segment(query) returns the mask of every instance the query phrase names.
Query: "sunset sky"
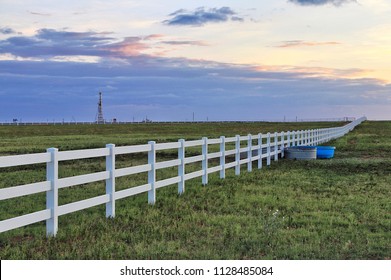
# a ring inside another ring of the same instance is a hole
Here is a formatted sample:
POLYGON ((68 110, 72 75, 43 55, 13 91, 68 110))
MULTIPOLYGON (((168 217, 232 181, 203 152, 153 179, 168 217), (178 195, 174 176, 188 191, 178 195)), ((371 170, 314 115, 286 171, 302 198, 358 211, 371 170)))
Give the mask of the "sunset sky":
POLYGON ((251 0, 211 1, 195 0, 138 1, 134 0, 102 1, 0 0, 0 122, 10 121, 14 118, 24 121, 94 121, 97 110, 98 92, 103 92, 104 116, 107 120, 115 118, 121 121, 140 121, 146 117, 158 121, 171 121, 192 120, 193 111, 196 120, 270 120, 351 117, 366 116, 370 119, 391 119, 391 0, 251 0))

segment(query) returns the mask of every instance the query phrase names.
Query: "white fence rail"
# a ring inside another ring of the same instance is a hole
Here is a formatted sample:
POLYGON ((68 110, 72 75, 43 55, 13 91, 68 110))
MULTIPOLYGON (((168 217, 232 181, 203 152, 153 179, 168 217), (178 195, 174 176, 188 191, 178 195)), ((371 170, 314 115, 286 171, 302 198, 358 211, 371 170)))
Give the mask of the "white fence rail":
POLYGON ((55 236, 58 230, 58 217, 70 213, 106 203, 106 217, 115 217, 115 202, 120 199, 146 192, 148 193, 148 203, 154 204, 156 200, 156 190, 169 185, 177 184, 179 194, 185 193, 185 181, 202 176, 202 185, 208 184, 208 175, 215 172, 219 172, 221 178, 225 178, 225 171, 230 168, 235 168, 235 174, 240 175, 241 165, 246 164, 248 172, 252 171, 253 162, 257 162, 257 168, 262 168, 264 160, 270 166, 272 158, 275 162, 280 157, 284 157, 284 148, 292 146, 317 145, 341 137, 367 119, 363 117, 341 127, 316 129, 252 135, 229 137, 222 136, 216 139, 209 139, 205 137, 200 140, 185 141, 184 139, 171 143, 156 143, 152 140, 146 145, 141 145, 117 147, 113 144, 107 144, 106 148, 68 151, 59 151, 55 148, 49 148, 46 153, 41 153, 0 157, 0 168, 46 163, 46 181, 0 189, 0 201, 38 193, 46 192, 46 209, 18 217, 0 221, 0 232, 3 232, 46 220, 46 228, 47 236, 55 236), (90 158, 106 157, 106 171, 64 178, 58 178, 58 167, 60 162, 70 160, 90 158), (105 180, 107 194, 63 205, 58 204, 59 189, 105 180), (148 152, 148 163, 141 165, 116 169, 116 155, 139 153, 148 152), (115 189, 116 178, 135 174, 148 172, 148 178, 145 184, 118 191, 115 189), (156 151, 167 150, 178 149, 178 159, 156 162, 156 151), (176 166, 178 170, 177 176, 159 181, 156 180, 156 170, 162 169, 176 166), (202 147, 202 154, 185 158, 186 147, 202 147), (186 164, 201 162, 203 169, 186 174, 186 164), (208 152, 208 145, 219 145, 221 151, 212 153, 208 152), (208 162, 213 159, 219 159, 219 166, 209 167, 208 162), (225 163, 228 156, 235 156, 234 162, 225 163), (231 150, 226 150, 226 144, 230 143, 236 147, 231 150), (246 141, 246 145, 241 146, 241 141, 246 141))

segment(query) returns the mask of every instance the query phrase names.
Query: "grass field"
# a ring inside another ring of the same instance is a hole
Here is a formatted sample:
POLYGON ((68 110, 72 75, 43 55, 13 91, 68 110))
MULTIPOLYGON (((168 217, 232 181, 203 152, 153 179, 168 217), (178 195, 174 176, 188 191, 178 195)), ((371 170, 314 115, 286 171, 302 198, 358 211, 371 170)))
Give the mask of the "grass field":
MULTIPOLYGON (((235 176, 232 170, 228 170, 226 179, 220 180, 217 173, 210 175, 209 184, 203 188, 200 177, 186 182, 186 193, 178 197, 176 185, 157 190, 157 203, 153 206, 147 205, 147 194, 116 201, 116 219, 106 219, 103 205, 60 217, 57 237, 46 239, 44 222, 0 234, 0 259, 391 259, 391 122, 370 122, 366 121, 346 136, 330 143, 337 148, 335 158, 330 160, 302 161, 280 160, 268 167, 248 173, 244 165, 240 176, 235 176)), ((280 131, 337 126, 342 123, 238 123, 206 124, 181 124, 105 125, 0 127, 0 155, 42 152, 52 146, 64 150, 104 147, 107 143, 125 145, 145 143, 150 139, 159 142, 176 141, 180 138, 198 139, 204 136, 212 137, 241 135, 280 131)), ((45 165, 34 165, 0 170, 0 188, 45 180, 45 165)), ((45 207, 45 194, 38 194, 0 202, 0 220, 40 210, 45 207)), ((60 191, 59 205, 103 194, 105 190, 103 182, 64 189, 60 191)), ((60 177, 70 176, 104 170, 104 160, 75 160, 60 165, 60 177)), ((117 179, 117 190, 145 182, 145 176, 139 175, 117 179)), ((143 162, 144 156, 118 158, 118 166, 143 162)), ((175 157, 175 152, 157 155, 164 158, 175 157)), ((163 177, 171 174, 157 174, 163 177)), ((177 172, 173 169, 164 172, 177 172)))

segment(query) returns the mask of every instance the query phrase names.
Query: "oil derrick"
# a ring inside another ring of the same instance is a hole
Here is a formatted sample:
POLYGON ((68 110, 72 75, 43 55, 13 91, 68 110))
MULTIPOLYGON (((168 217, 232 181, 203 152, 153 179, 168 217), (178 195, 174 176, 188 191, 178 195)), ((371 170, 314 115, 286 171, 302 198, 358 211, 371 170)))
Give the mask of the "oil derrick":
POLYGON ((102 100, 102 94, 103 93, 99 92, 99 96, 98 109, 97 116, 96 120, 97 124, 103 124, 105 123, 103 115, 102 100))

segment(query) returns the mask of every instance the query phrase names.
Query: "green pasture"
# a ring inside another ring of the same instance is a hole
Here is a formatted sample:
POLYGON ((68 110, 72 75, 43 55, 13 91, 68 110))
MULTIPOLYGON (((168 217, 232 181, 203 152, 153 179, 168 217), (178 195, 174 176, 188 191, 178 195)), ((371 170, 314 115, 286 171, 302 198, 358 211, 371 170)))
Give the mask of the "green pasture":
MULTIPOLYGON (((251 173, 247 173, 247 167, 243 164, 240 176, 235 176, 233 169, 227 170, 227 179, 221 180, 218 173, 210 174, 208 186, 202 186, 200 177, 186 182, 186 192, 178 197, 176 184, 157 190, 157 203, 153 206, 147 204, 147 193, 116 201, 116 218, 106 220, 104 205, 59 217, 59 230, 56 238, 46 238, 45 222, 41 222, 0 234, 0 259, 391 259, 391 122, 366 121, 346 136, 328 143, 336 147, 335 158, 329 160, 297 161, 282 159, 258 170, 255 162, 251 173)), ((43 152, 50 147, 68 150, 104 147, 108 143, 122 145, 145 144, 149 141, 168 142, 184 139, 216 138, 222 135, 230 136, 338 126, 344 123, 217 123, 153 124, 98 125, 0 126, 0 156, 43 152)), ((13 186, 45 180, 45 164, 0 169, 0 188, 13 186)), ((45 209, 45 194, 41 193, 0 202, 0 220, 6 219, 45 209)), ((105 170, 105 158, 62 162, 59 169, 60 178, 105 170)), ((100 195, 105 193, 104 181, 60 190, 59 205, 100 195)), ((145 173, 116 179, 116 186, 118 190, 147 183, 145 173)), ((146 154, 118 156, 116 166, 123 167, 146 163, 146 154)), ((156 154, 158 161, 176 158, 177 152, 173 150, 156 154)), ((177 168, 158 171, 158 179, 175 176, 177 168)), ((186 166, 187 173, 200 168, 196 163, 186 166)), ((188 149, 186 156, 197 154, 197 150, 188 149)))

